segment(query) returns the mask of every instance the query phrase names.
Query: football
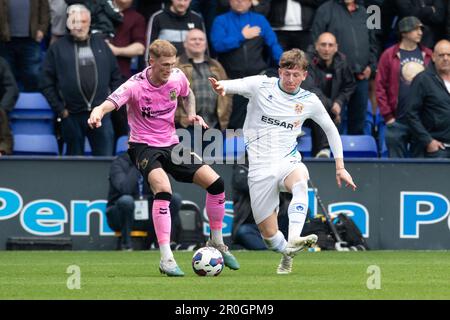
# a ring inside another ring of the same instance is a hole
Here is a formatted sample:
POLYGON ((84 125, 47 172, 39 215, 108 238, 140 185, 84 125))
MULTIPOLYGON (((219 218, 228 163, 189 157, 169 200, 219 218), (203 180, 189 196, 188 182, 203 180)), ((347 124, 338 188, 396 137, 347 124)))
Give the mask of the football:
POLYGON ((224 267, 224 263, 222 255, 218 250, 212 247, 202 247, 195 252, 192 259, 192 267, 195 273, 200 276, 218 276, 222 271, 224 267))

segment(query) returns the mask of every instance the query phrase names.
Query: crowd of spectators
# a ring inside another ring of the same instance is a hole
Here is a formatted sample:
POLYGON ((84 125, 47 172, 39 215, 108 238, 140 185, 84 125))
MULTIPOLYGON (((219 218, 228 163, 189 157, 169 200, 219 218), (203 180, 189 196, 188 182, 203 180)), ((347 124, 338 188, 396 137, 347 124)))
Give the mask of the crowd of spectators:
MULTIPOLYGON (((368 108, 378 130, 368 133, 386 142, 389 157, 450 157, 450 9, 450 0, 206 0, 0 0, 0 154, 12 154, 13 134, 7 120, 20 92, 42 92, 59 122, 65 155, 83 155, 86 136, 91 145, 93 155, 114 155, 115 141, 129 131, 124 107, 104 121, 101 130, 88 130, 86 123, 90 110, 135 73, 147 65, 148 45, 157 38, 171 41, 178 50, 178 66, 186 73, 196 96, 197 110, 213 127, 221 130, 242 128, 246 113, 246 99, 242 97, 217 97, 209 90, 207 78, 230 79, 260 74, 275 75, 282 51, 297 47, 305 51, 310 59, 308 89, 318 94, 341 133, 352 135, 368 134, 365 130, 368 108)), ((314 123, 310 123, 313 140, 313 156, 331 157, 325 135, 314 123)), ((180 109, 175 118, 179 127, 187 127, 180 109)))

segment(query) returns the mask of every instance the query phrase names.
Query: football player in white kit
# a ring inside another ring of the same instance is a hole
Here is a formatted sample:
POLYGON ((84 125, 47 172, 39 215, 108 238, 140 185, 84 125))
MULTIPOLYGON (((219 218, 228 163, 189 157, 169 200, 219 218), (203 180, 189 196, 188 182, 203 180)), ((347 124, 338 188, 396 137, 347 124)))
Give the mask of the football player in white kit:
POLYGON ((307 168, 301 161, 301 156, 297 149, 297 138, 301 133, 302 124, 308 117, 319 124, 327 135, 335 159, 336 169, 336 180, 339 187, 344 183, 356 190, 356 185, 344 166, 342 145, 338 131, 322 103, 315 94, 300 88, 301 83, 306 79, 308 62, 303 51, 296 48, 283 53, 279 66, 279 78, 260 75, 233 80, 221 80, 209 78, 213 89, 218 95, 239 94, 249 99, 243 131, 249 162, 249 172, 248 179, 252 209, 255 221, 268 248, 283 255, 277 270, 278 275, 290 273, 292 269, 293 258, 299 251, 316 243, 318 237, 314 234, 304 237, 300 236, 306 219, 308 204, 308 184, 309 174, 307 168), (279 204, 279 192, 291 192, 293 197, 288 209, 289 225, 288 242, 278 228, 277 215, 279 204))

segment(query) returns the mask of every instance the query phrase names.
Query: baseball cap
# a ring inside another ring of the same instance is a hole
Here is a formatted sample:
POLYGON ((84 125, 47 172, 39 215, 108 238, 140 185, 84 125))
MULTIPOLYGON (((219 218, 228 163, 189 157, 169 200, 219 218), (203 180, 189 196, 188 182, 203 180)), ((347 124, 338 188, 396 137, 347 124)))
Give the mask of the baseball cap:
POLYGON ((399 31, 400 33, 413 31, 415 29, 418 27, 422 27, 423 25, 420 20, 416 17, 412 16, 408 16, 401 19, 398 24, 399 31))

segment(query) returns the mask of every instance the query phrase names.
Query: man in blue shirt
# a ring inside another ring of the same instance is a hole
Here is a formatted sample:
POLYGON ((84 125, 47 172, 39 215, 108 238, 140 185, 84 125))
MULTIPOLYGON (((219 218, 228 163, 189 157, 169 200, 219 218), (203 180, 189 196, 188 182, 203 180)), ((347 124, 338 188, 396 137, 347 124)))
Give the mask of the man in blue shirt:
MULTIPOLYGON (((213 48, 218 54, 219 60, 225 69, 230 79, 235 79, 259 74, 271 67, 270 58, 275 65, 277 65, 283 51, 278 42, 277 37, 266 18, 262 15, 249 10, 252 5, 252 0, 229 0, 231 9, 230 11, 217 17, 213 23, 210 38, 213 48), (266 56, 265 52, 270 53, 270 57, 266 56)), ((242 128, 246 112, 247 99, 241 97, 236 95, 233 99, 233 111, 230 118, 229 128, 235 129, 242 128)))

